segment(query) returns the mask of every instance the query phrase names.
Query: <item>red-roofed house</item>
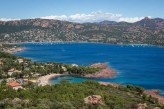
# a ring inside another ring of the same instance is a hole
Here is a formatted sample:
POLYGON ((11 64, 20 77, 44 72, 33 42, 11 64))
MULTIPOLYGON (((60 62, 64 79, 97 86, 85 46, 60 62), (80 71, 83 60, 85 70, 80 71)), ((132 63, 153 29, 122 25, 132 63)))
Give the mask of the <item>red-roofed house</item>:
POLYGON ((8 86, 15 90, 22 89, 23 88, 18 82, 14 81, 9 83, 8 82, 8 86))

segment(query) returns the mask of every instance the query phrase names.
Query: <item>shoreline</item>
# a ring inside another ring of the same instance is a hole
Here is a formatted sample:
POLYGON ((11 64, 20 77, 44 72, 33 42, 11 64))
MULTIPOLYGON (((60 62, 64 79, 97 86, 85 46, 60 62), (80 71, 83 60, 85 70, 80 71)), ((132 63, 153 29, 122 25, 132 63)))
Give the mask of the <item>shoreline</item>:
POLYGON ((15 47, 17 48, 5 50, 5 52, 13 54, 14 53, 20 52, 26 50, 28 48, 24 47, 15 47))
MULTIPOLYGON (((40 83, 37 85, 41 86, 50 85, 50 79, 51 79, 58 76, 62 76, 64 74, 52 74, 44 76, 38 78, 37 81, 38 82, 40 83)), ((31 42, 15 43, 15 44, 31 43, 92 43, 105 44, 109 44, 111 43, 106 43, 90 42, 74 42, 70 41, 66 42, 62 41, 56 41, 58 42, 54 41, 56 42, 31 42)), ((27 48, 23 47, 18 47, 12 50, 7 51, 9 50, 5 51, 12 54, 14 53, 23 51, 27 48)), ((153 93, 149 93, 146 95, 151 95, 151 96, 160 100, 162 99, 162 103, 164 102, 163 98, 164 100, 164 97, 160 95, 158 94, 160 93, 156 93, 152 92, 153 93)), ((111 75, 113 76, 108 76, 109 78, 113 78, 116 74, 116 73, 113 69, 108 66, 107 68, 110 68, 107 70, 112 70, 115 72, 111 75)), ((98 76, 93 77, 91 76, 84 76, 87 77, 96 78, 103 77, 101 76, 103 75, 99 76, 100 72, 102 71, 98 72, 97 71, 98 76)), ((135 45, 133 44, 115 44, 118 45, 135 45)), ((106 82, 109 84, 110 84, 110 82, 106 82)), ((142 45, 144 44, 140 44, 138 45, 142 45)), ((116 83, 112 83, 112 85, 114 84, 116 83)), ((14 44, 14 43, 10 43, 13 44, 14 44)), ((152 46, 151 44, 150 46, 152 46)), ((105 67, 104 69, 106 69, 105 67)), ((103 82, 102 84, 104 84, 103 82)), ((146 89, 145 91, 147 91, 146 89)))
POLYGON ((158 101, 163 104, 164 104, 164 96, 158 95, 160 94, 160 90, 152 89, 148 90, 146 90, 145 89, 144 94, 146 94, 153 97, 154 98, 158 99, 158 101))
POLYGON ((55 77, 59 76, 63 76, 64 74, 51 73, 53 74, 49 74, 44 76, 39 77, 36 82, 38 83, 38 87, 39 86, 51 85, 50 80, 55 77))
POLYGON ((83 41, 56 41, 48 42, 44 41, 46 42, 22 42, 8 43, 5 44, 24 44, 28 43, 26 44, 30 43, 28 44, 33 43, 31 44, 36 43, 91 43, 95 44, 93 43, 98 44, 105 44, 118 45, 123 45, 136 46, 152 46, 161 47, 161 46, 149 44, 143 43, 145 44, 133 43, 135 44, 128 43, 130 44, 125 44, 119 43, 115 44, 111 43, 97 42, 93 42, 83 41))
POLYGON ((96 72, 96 73, 91 74, 87 74, 83 77, 94 78, 110 78, 110 79, 115 77, 117 73, 115 70, 108 65, 108 62, 104 63, 97 63, 90 65, 91 67, 98 68, 101 70, 96 72))
MULTIPOLYGON (((39 77, 36 81, 37 84, 38 82, 38 86, 39 86, 54 85, 51 83, 50 82, 51 79, 56 77, 65 75, 66 74, 62 74, 52 73, 54 74, 50 74, 43 76, 39 77)), ((158 95, 160 94, 160 90, 150 89, 145 89, 144 94, 146 94, 148 96, 152 96, 154 98, 158 99, 159 103, 164 104, 164 96, 158 95)), ((122 84, 115 82, 105 82, 97 81, 100 85, 104 85, 105 86, 110 85, 117 88, 122 85, 122 84)))

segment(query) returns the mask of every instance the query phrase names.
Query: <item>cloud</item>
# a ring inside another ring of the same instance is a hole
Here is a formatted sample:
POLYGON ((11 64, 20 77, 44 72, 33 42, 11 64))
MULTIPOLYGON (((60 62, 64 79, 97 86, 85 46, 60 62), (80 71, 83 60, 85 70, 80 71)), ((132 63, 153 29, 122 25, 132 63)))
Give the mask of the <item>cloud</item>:
POLYGON ((21 19, 17 19, 5 18, 0 18, 0 21, 10 21, 19 20, 21 19))
MULTIPOLYGON (((52 19, 65 21, 76 22, 82 23, 87 22, 97 22, 106 20, 111 21, 115 21, 119 22, 123 21, 132 23, 140 20, 144 18, 145 17, 125 17, 121 14, 116 14, 107 12, 97 11, 96 12, 92 12, 88 14, 84 13, 79 13, 71 15, 53 15, 41 17, 43 19, 52 19)), ((14 19, 0 18, 1 21, 6 21, 17 20, 21 20, 19 19, 14 19)), ((151 18, 150 16, 147 17, 151 18)))
POLYGON ((40 17, 43 19, 50 19, 63 20, 68 20, 68 17, 66 15, 56 16, 52 15, 50 16, 40 17))
MULTIPOLYGON (((82 23, 87 22, 97 22, 105 20, 114 21, 120 22, 125 21, 123 22, 128 22, 132 23, 140 20, 144 18, 145 17, 124 17, 120 14, 108 13, 109 12, 96 11, 98 12, 94 12, 87 14, 83 13, 81 14, 77 14, 66 16, 67 15, 56 16, 52 16, 54 15, 42 17, 40 18, 46 19, 50 19, 61 20, 74 22, 78 22, 82 23)), ((150 16, 147 17, 151 18, 150 16)))
MULTIPOLYGON (((120 22, 122 21, 126 22, 130 22, 131 23, 139 21, 145 18, 146 17, 129 17, 131 18, 125 17, 127 18, 123 17, 121 17, 117 20, 120 22)), ((148 18, 151 18, 151 16, 148 16, 148 18)))
POLYGON ((100 11, 96 11, 98 12, 93 12, 89 14, 81 13, 83 14, 76 14, 68 16, 65 15, 57 16, 54 15, 53 17, 53 15, 49 16, 42 17, 40 18, 46 19, 50 19, 63 20, 75 22, 82 22, 80 23, 87 22, 96 22, 106 20, 117 21, 115 20, 119 21, 117 20, 123 15, 119 14, 108 13, 106 12, 107 13, 100 11))

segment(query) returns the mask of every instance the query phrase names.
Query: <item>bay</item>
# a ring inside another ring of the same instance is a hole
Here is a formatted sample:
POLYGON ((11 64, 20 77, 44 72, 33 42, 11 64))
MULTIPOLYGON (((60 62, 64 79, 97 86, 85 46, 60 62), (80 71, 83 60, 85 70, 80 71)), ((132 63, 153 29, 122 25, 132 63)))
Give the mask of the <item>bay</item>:
MULTIPOLYGON (((27 47, 25 48, 28 48, 24 51, 15 53, 17 56, 21 56, 29 58, 37 62, 58 62, 70 64, 87 65, 89 65, 100 62, 108 62, 108 65, 115 70, 116 70, 117 74, 115 78, 111 79, 107 78, 103 78, 91 79, 92 80, 108 82, 118 82, 122 84, 131 84, 141 86, 147 89, 159 89, 164 92, 164 48, 159 47, 150 45, 116 45, 112 44, 92 43, 79 43, 67 42, 63 43, 61 42, 57 42, 55 43, 24 43, 20 45, 27 47)), ((58 77, 51 80, 52 83, 56 83, 64 79, 69 80, 72 82, 79 82, 81 81, 88 80, 88 78, 83 78, 71 77, 68 76, 64 77, 58 77)))

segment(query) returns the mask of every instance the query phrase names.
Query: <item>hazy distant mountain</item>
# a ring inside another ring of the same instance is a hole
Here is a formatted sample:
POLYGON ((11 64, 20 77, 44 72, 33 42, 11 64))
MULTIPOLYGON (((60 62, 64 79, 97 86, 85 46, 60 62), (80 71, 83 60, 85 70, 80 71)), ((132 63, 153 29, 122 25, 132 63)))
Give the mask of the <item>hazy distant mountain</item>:
POLYGON ((133 23, 122 22, 108 21, 104 21, 96 23, 83 23, 83 24, 64 21, 55 20, 41 19, 27 19, 23 20, 11 21, 3 22, 5 21, 0 21, 0 41, 3 42, 29 42, 36 41, 34 42, 61 41, 78 41, 99 42, 110 43, 131 44, 135 43, 140 44, 151 44, 164 46, 164 19, 157 18, 153 19, 145 18, 143 20, 133 23))
POLYGON ((112 21, 104 20, 105 21, 97 22, 95 23, 97 24, 108 25, 112 24, 110 25, 114 24, 118 24, 117 23, 116 21, 112 21))

